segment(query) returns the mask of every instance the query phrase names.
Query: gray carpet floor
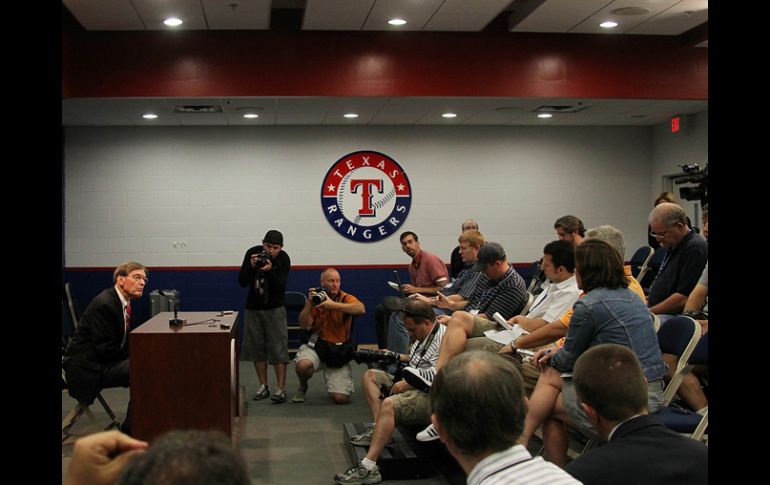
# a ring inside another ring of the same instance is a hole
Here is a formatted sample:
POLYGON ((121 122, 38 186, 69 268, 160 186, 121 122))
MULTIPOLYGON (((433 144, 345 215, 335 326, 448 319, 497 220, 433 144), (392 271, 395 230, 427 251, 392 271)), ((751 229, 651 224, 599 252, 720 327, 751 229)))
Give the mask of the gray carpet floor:
MULTIPOLYGON (((349 422, 371 422, 372 418, 360 385, 366 366, 353 364, 353 375, 355 386, 352 402, 346 405, 334 405, 326 394, 322 373, 316 374, 310 382, 305 404, 288 403, 280 404, 251 400, 259 385, 252 362, 240 362, 240 384, 246 388, 246 425, 240 444, 242 453, 248 465, 252 484, 331 484, 333 475, 348 468, 351 464, 344 446, 342 424, 349 422)), ((122 422, 129 395, 128 389, 105 389, 102 394, 122 422)), ((84 415, 70 430, 75 436, 88 434, 98 430, 84 415)), ((412 483, 427 485, 445 484, 449 483, 442 475, 438 474, 418 481, 386 481, 393 485, 412 483)), ((297 379, 292 362, 287 369, 287 393, 289 401, 297 387, 297 379)), ((72 444, 62 444, 62 474, 67 470, 72 452, 72 444)), ((62 395, 62 418, 75 406, 76 402, 63 390, 62 395)), ((98 421, 105 424, 110 421, 98 402, 90 406, 98 421)), ((269 367, 269 379, 272 392, 275 385, 275 376, 269 367)))

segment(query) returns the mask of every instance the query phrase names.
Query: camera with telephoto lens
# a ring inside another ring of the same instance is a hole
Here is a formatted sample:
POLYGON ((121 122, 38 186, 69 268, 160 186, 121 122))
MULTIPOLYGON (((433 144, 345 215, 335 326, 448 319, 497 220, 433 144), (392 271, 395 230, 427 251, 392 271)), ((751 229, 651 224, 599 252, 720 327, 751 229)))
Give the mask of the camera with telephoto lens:
POLYGON ((393 364, 399 362, 399 355, 397 352, 385 350, 375 350, 362 349, 353 352, 353 358, 358 364, 365 363, 379 363, 387 365, 393 364))
POLYGON ((270 255, 267 251, 263 251, 259 253, 258 252, 255 264, 255 265, 257 269, 264 267, 270 260, 270 255))
POLYGON ((313 305, 316 306, 327 300, 329 298, 328 294, 329 290, 323 286, 319 287, 310 289, 310 298, 313 305))

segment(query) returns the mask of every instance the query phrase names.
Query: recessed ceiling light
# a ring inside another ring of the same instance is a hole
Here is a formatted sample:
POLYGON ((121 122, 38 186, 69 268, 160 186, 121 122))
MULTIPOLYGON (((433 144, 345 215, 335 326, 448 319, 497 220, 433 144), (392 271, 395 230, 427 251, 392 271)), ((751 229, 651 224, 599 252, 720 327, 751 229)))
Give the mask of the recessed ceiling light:
POLYGON ((611 29, 617 27, 619 24, 617 22, 611 21, 605 21, 598 25, 601 27, 607 29, 611 29))
POLYGON ((153 113, 147 113, 143 115, 144 120, 145 119, 147 119, 149 120, 158 118, 158 115, 153 113))
POLYGON ((247 113, 243 115, 244 118, 249 119, 255 119, 259 117, 259 115, 255 113, 247 113))
POLYGON ((349 119, 351 119, 358 118, 359 116, 358 114, 354 113, 347 113, 342 116, 349 119))
POLYGON ((394 26, 401 26, 406 24, 407 22, 406 20, 399 18, 394 18, 390 20, 387 23, 394 26))
POLYGON ((171 17, 166 19, 163 21, 164 24, 171 27, 175 27, 180 25, 184 22, 180 19, 175 17, 171 17))
POLYGON ((457 114, 456 113, 448 112, 447 113, 443 113, 442 116, 444 118, 456 118, 457 116, 457 114))
POLYGON ((549 113, 541 113, 537 115, 539 119, 540 118, 547 119, 547 118, 551 118, 553 115, 549 113))

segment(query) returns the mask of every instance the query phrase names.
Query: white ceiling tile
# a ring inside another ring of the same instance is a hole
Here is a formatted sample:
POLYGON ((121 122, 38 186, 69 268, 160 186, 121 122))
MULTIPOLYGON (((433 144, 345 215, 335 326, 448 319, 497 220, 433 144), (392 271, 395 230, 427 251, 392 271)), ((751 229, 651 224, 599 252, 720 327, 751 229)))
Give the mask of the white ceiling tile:
POLYGON ((375 0, 308 0, 304 11, 303 30, 361 30, 372 7, 375 0))
POLYGON ((201 0, 208 24, 208 28, 212 30, 256 29, 257 30, 270 29, 271 0, 201 0))

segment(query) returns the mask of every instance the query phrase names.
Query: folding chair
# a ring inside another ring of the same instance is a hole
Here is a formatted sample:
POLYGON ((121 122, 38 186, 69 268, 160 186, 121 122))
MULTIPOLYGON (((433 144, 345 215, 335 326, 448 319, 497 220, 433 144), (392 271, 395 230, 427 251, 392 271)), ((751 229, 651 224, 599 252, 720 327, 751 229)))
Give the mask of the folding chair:
MULTIPOLYGON (((703 416, 694 411, 670 404, 685 374, 690 371, 694 365, 708 365, 708 333, 698 340, 686 358, 680 357, 675 377, 680 377, 675 384, 673 377, 666 390, 664 397, 664 405, 655 414, 666 426, 675 431, 696 440, 707 442, 708 440, 706 433, 708 425, 708 408, 703 416)), ((685 317, 676 317, 667 321, 660 330, 666 329, 671 322, 680 318, 692 319, 685 317)), ((697 336, 700 336, 700 325, 693 320, 698 326, 697 336)), ((673 353, 666 350, 661 345, 661 351, 667 353, 673 353)))
POLYGON ((295 355, 301 345, 302 339, 306 332, 299 326, 299 315, 306 302, 306 295, 300 292, 290 291, 285 292, 285 306, 287 313, 287 329, 289 333, 289 353, 292 358, 295 355))
POLYGON ((667 253, 667 248, 661 247, 654 251, 654 252, 643 272, 641 270, 637 279, 644 290, 647 293, 654 280, 667 253))
POLYGON ((531 275, 529 284, 527 290, 531 295, 536 295, 543 291, 542 285, 546 280, 545 274, 541 268, 542 258, 540 260, 533 262, 530 268, 531 275))
MULTIPOLYGON (((88 405, 78 402, 76 406, 68 413, 62 421, 62 443, 68 443, 72 436, 69 431, 82 415, 86 414, 92 424, 97 428, 101 428, 93 413, 88 405)), ((103 429, 108 430, 114 427, 118 428, 120 424, 117 420, 116 416, 102 395, 101 391, 97 393, 96 398, 110 418, 110 423, 103 429)), ((67 388, 66 374, 63 368, 61 370, 61 378, 64 385, 63 390, 67 388)))
POLYGON ((527 302, 521 311, 519 315, 526 315, 529 310, 530 309, 535 298, 535 297, 532 293, 528 293, 528 300, 527 302))
POLYGON ((654 249, 648 246, 642 246, 634 253, 630 261, 632 275, 638 280, 643 277, 647 270, 647 266, 655 251, 654 249))

